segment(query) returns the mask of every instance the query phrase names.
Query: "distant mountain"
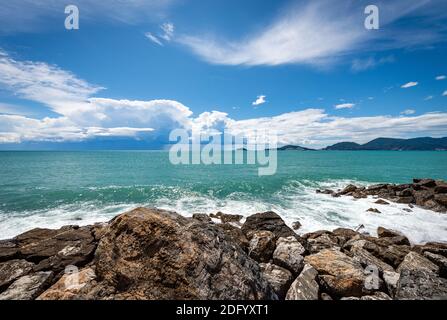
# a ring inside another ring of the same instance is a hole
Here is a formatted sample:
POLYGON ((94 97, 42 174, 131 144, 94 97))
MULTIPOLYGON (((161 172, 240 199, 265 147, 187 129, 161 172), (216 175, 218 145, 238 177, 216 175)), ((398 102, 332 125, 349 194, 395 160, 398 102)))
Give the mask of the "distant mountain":
POLYGON ((447 137, 441 138, 421 137, 423 138, 404 139, 382 138, 378 138, 371 141, 365 144, 361 145, 356 143, 350 142, 344 142, 335 144, 327 147, 323 150, 384 150, 407 151, 438 151, 447 150, 447 137))
POLYGON ((281 147, 271 150, 286 151, 291 151, 289 150, 298 151, 315 151, 315 149, 312 149, 299 146, 291 145, 288 145, 281 147))

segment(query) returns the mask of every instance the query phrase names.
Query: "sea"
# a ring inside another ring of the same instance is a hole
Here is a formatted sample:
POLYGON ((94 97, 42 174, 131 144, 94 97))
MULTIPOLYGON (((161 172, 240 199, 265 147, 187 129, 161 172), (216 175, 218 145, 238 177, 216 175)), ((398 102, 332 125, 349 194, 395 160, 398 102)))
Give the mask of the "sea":
POLYGON ((315 193, 317 189, 340 189, 351 183, 365 186, 380 183, 409 183, 414 178, 431 178, 447 180, 447 152, 399 151, 279 151, 276 175, 258 176, 258 165, 171 165, 168 151, 78 151, 74 152, 32 151, 1 151, 0 156, 0 239, 7 239, 33 228, 56 228, 66 225, 85 225, 109 220, 118 214, 139 206, 154 207, 175 211, 187 217, 195 213, 214 213, 218 211, 246 216, 269 210, 276 211, 289 225, 298 220, 302 225, 298 233, 334 229, 338 227, 356 228, 363 224, 364 230, 374 235, 378 226, 390 228, 403 232, 414 243, 433 241, 447 241, 447 214, 437 213, 416 207, 410 212, 403 210, 409 206, 402 204, 378 205, 373 198, 355 200, 351 197, 334 198, 328 195, 315 193), (370 207, 379 209, 382 213, 366 212, 370 207))

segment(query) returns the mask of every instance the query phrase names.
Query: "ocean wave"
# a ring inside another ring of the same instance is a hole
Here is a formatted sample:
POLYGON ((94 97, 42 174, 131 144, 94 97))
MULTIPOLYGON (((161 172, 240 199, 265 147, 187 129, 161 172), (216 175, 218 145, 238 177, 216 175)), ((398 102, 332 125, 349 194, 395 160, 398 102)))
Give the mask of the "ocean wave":
POLYGON ((316 194, 315 189, 341 189, 351 182, 357 185, 367 185, 372 183, 349 180, 327 180, 323 181, 303 180, 291 180, 269 195, 239 191, 229 192, 223 197, 217 192, 199 192, 192 188, 169 186, 124 186, 90 187, 95 192, 114 191, 126 194, 137 192, 142 193, 137 201, 118 201, 112 202, 91 200, 87 201, 78 201, 68 204, 64 203, 53 207, 36 210, 18 211, 0 211, 0 238, 9 238, 35 227, 48 228, 56 228, 69 224, 85 225, 109 220, 117 214, 139 206, 155 207, 175 211, 188 217, 195 213, 210 213, 220 211, 233 214, 240 214, 246 217, 255 213, 270 210, 278 212, 289 225, 296 221, 301 221, 302 227, 298 232, 303 233, 324 229, 330 230, 340 227, 355 228, 362 224, 368 232, 374 235, 378 226, 399 230, 408 236, 413 243, 432 241, 447 241, 447 215, 437 213, 416 207, 407 212, 403 209, 409 207, 403 204, 377 205, 372 197, 365 199, 353 199, 349 197, 336 198, 323 194, 316 194), (378 208, 382 213, 366 212, 371 207, 378 208))

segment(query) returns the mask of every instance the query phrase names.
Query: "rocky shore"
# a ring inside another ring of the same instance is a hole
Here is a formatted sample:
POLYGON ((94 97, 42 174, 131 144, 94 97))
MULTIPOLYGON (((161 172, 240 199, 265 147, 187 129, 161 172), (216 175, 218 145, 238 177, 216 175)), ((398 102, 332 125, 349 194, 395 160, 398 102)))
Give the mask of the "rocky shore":
POLYGON ((82 227, 66 226, 58 230, 34 229, 9 240, 0 241, 0 299, 52 300, 71 299, 207 299, 256 300, 260 299, 315 300, 447 299, 447 243, 431 243, 412 245, 404 235, 398 232, 378 227, 376 238, 353 230, 340 228, 332 231, 321 231, 300 235, 293 230, 274 212, 259 213, 248 217, 242 225, 241 216, 219 213, 215 215, 197 214, 188 219, 173 212, 144 208, 139 208, 115 217, 111 222, 82 227))
MULTIPOLYGON (((350 184, 342 190, 318 190, 315 192, 331 195, 334 197, 347 196, 351 196, 356 199, 365 198, 372 196, 378 199, 375 204, 384 205, 389 204, 384 199, 394 202, 408 205, 410 209, 408 209, 411 213, 411 208, 415 205, 430 210, 443 213, 447 213, 447 182, 441 180, 425 179, 413 179, 413 183, 407 184, 381 184, 364 187, 357 186, 350 184)), ((372 207, 372 210, 379 210, 372 207)))

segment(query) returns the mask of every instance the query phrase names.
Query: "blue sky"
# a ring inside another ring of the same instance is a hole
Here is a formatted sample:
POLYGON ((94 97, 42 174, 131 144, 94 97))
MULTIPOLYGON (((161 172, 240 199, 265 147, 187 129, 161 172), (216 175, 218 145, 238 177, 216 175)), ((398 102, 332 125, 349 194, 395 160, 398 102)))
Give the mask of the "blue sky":
POLYGON ((46 147, 63 148, 104 145, 108 147, 119 146, 158 148, 167 142, 168 133, 176 127, 195 128, 211 132, 224 129, 234 133, 245 133, 255 129, 269 129, 278 133, 280 143, 319 147, 345 140, 363 142, 382 136, 406 138, 420 136, 447 136, 447 36, 447 2, 439 0, 425 1, 414 0, 374 1, 379 8, 380 30, 365 30, 364 25, 366 1, 237 1, 139 0, 102 2, 89 0, 69 1, 80 9, 80 30, 64 29, 66 2, 54 0, 0 0, 0 149, 46 147))

